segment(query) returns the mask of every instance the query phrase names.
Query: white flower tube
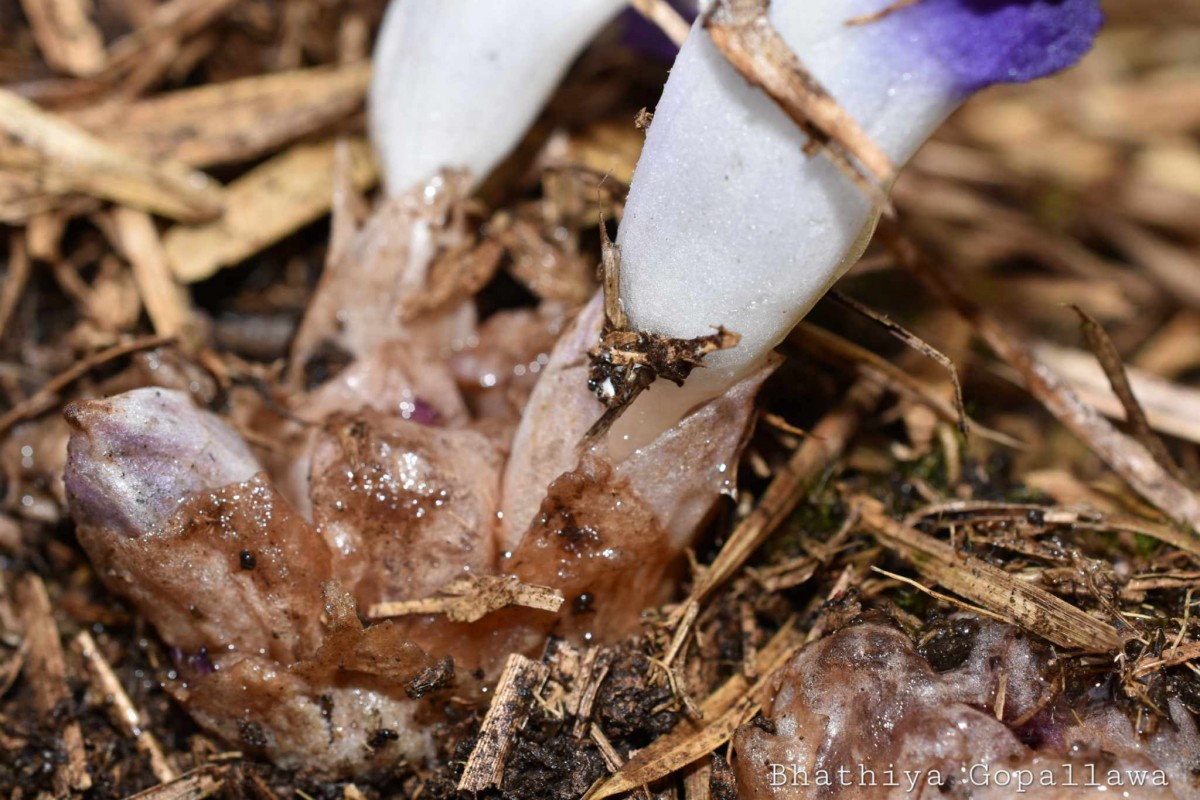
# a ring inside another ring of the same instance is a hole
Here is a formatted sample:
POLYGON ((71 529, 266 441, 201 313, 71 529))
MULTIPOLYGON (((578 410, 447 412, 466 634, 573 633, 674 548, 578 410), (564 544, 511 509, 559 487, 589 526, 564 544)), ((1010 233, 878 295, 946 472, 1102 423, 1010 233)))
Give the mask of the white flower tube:
POLYGON ((369 100, 371 137, 382 164, 387 192, 395 197, 425 183, 442 168, 466 169, 476 182, 482 180, 517 144, 575 58, 601 28, 625 6, 624 0, 394 0, 388 8, 377 42, 369 100))
MULTIPOLYGON (((632 328, 685 339, 708 334, 719 324, 742 335, 738 347, 711 354, 681 390, 660 380, 634 404, 613 430, 629 447, 649 441, 699 403, 716 395, 753 370, 859 255, 876 221, 869 200, 827 158, 805 154, 806 136, 762 90, 751 86, 722 56, 705 31, 695 29, 683 46, 657 109, 633 181, 618 239, 622 257, 621 298, 632 328)), ((893 0, 777 0, 770 5, 770 21, 807 68, 895 163, 901 166, 955 107, 974 91, 995 82, 1029 80, 1073 63, 1090 45, 1102 18, 1094 0, 923 0, 858 25, 849 21, 885 10, 893 0)))

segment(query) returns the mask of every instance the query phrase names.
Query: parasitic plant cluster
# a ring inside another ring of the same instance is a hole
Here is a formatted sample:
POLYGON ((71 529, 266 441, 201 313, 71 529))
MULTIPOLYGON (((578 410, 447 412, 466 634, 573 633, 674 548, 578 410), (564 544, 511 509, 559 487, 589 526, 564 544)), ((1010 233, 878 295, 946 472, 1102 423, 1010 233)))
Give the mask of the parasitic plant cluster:
MULTIPOLYGON (((887 0, 777 0, 758 18, 750 0, 728 0, 702 11, 677 59, 651 124, 619 231, 619 311, 633 332, 683 339, 705 336, 721 325, 741 338, 709 356, 681 387, 656 385, 637 399, 606 436, 581 452, 576 445, 606 410, 588 388, 588 359, 609 317, 599 296, 571 318, 548 309, 478 321, 469 297, 415 302, 446 254, 486 260, 486 249, 473 250, 460 202, 515 147, 578 52, 625 6, 619 0, 393 0, 377 44, 369 112, 387 195, 365 228, 338 244, 294 347, 294 391, 282 415, 265 406, 226 423, 177 389, 153 388, 71 405, 66 488, 81 541, 109 587, 132 600, 173 649, 182 681, 174 691, 202 724, 238 745, 287 765, 343 775, 429 755, 436 708, 424 695, 454 678, 466 693, 475 670, 487 680, 509 652, 536 653, 551 633, 585 641, 612 641, 637 630, 643 609, 670 600, 682 562, 722 494, 729 494, 759 388, 777 363, 771 350, 859 255, 874 225, 879 204, 762 90, 738 74, 705 27, 730 21, 771 27, 886 159, 880 190, 954 107, 991 83, 1029 80, 1068 66, 1087 50, 1101 22, 1095 0, 925 0, 888 7, 887 0), (357 616, 381 603, 423 600, 466 578, 479 584, 503 575, 562 594, 560 610, 509 607, 474 620, 411 614, 364 627, 357 616), (504 403, 479 400, 476 389, 497 384, 492 365, 517 357, 537 379, 504 383, 504 403), (332 348, 351 361, 336 377, 304 386, 299 374, 332 348), (268 429, 281 446, 256 452, 238 433, 268 429)), ((748 753, 781 746, 750 732, 748 753)), ((846 660, 831 644, 808 659, 846 660)), ((778 700, 775 715, 811 713, 778 700)), ((922 687, 946 683, 921 674, 922 687)))

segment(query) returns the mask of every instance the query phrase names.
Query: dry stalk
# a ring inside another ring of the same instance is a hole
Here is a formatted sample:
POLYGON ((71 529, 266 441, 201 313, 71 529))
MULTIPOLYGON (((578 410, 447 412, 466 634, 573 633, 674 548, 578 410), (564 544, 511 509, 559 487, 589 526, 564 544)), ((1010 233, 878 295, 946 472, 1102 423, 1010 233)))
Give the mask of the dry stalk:
POLYGON ((1061 647, 1091 653, 1117 653, 1123 644, 1122 638, 1114 627, 1093 617, 1044 590, 974 557, 960 553, 954 547, 891 518, 879 501, 864 495, 853 499, 863 525, 883 544, 901 554, 923 575, 951 591, 982 606, 992 614, 1022 627, 1061 647))
POLYGON ((14 170, 35 171, 45 187, 56 193, 77 192, 139 208, 173 218, 188 220, 210 219, 221 212, 224 202, 224 189, 211 178, 176 161, 151 161, 119 150, 54 114, 43 110, 11 91, 0 88, 0 166, 14 170))
POLYGON ((119 344, 93 354, 81 360, 46 383, 35 393, 0 417, 0 433, 5 432, 16 423, 33 417, 52 407, 59 399, 59 394, 70 385, 97 367, 117 358, 170 343, 171 339, 164 337, 155 336, 139 338, 119 344))
POLYGON ((47 63, 57 69, 75 76, 84 77, 94 75, 102 70, 106 61, 103 37, 88 15, 93 3, 88 0, 22 0, 21 5, 29 22, 33 36, 47 63))
POLYGON ((176 779, 178 775, 168 762, 155 736, 143 725, 143 715, 138 711, 90 634, 84 630, 75 637, 75 644, 87 667, 93 690, 104 703, 108 704, 110 716, 125 735, 135 740, 138 749, 147 756, 152 772, 161 783, 167 783, 176 779))
POLYGON ((890 217, 892 210, 887 191, 898 172, 889 157, 807 70, 769 21, 767 14, 768 0, 718 0, 705 15, 704 24, 718 50, 751 85, 761 87, 809 138, 811 147, 821 151, 882 211, 890 217))
POLYGON ((1092 407, 1084 403, 1068 385, 1036 357, 1028 346, 1016 333, 963 294, 946 275, 946 264, 939 270, 929 265, 912 241, 895 225, 884 221, 879 233, 900 261, 933 292, 954 308, 971 323, 996 354, 1020 374, 1028 390, 1066 427, 1087 445, 1142 497, 1173 519, 1200 535, 1200 498, 1166 471, 1141 444, 1117 430, 1092 407))
POLYGON ((956 367, 950 358, 886 315, 875 311, 864 304, 835 289, 828 293, 829 297, 852 311, 873 321, 895 338, 916 352, 935 362, 944 369, 953 387, 956 415, 955 421, 964 437, 970 432, 963 397, 963 392, 956 367))
POLYGON ((577 682, 578 686, 578 696, 576 704, 570 709, 575 718, 573 734, 576 738, 582 738, 587 729, 599 689, 607 675, 613 659, 612 651, 600 648, 590 648, 584 656, 577 682))
MULTIPOLYGON (((222 268, 238 263, 324 215, 330 210, 334 194, 335 140, 298 144, 260 165, 231 183, 225 191, 224 213, 212 222, 178 225, 166 231, 163 240, 168 262, 177 279, 186 284, 206 279, 222 268)), ((352 159, 352 183, 359 191, 371 187, 377 178, 376 167, 364 139, 351 141, 352 159)))
MULTIPOLYGON (((39 711, 47 721, 52 719, 59 705, 70 701, 71 693, 67 683, 66 665, 58 628, 54 618, 50 601, 44 582, 35 573, 28 573, 17 581, 15 595, 21 615, 24 639, 27 644, 28 652, 25 673, 32 685, 34 701, 39 711)), ((92 786, 80 724, 77 719, 68 719, 61 725, 60 734, 66 757, 55 769, 54 784, 56 793, 60 796, 87 791, 92 786)))
POLYGON ((753 683, 744 675, 740 674, 730 679, 701 703, 702 721, 681 726, 631 757, 621 770, 594 788, 585 796, 590 800, 598 800, 631 791, 669 775, 712 752, 731 739, 737 728, 756 713, 777 670, 781 669, 804 644, 804 638, 789 621, 758 654, 754 670, 761 677, 753 683))
POLYGON ((864 417, 874 408, 882 395, 882 388, 872 381, 861 379, 853 384, 838 407, 831 411, 814 426, 809 437, 803 441, 783 468, 779 470, 755 508, 735 529, 713 562, 701 573, 687 599, 671 614, 671 625, 677 628, 676 636, 680 636, 681 622, 696 613, 690 606, 702 603, 713 591, 730 577, 762 543, 798 506, 811 482, 825 470, 842 453, 864 417))
POLYGON ((549 676, 549 667, 514 653, 509 658, 496 689, 492 702, 482 724, 477 742, 469 757, 458 787, 459 791, 480 792, 492 786, 499 786, 507 757, 515 741, 515 731, 523 726, 531 709, 534 696, 549 676))
POLYGON ((163 783, 130 796, 125 800, 201 800, 214 795, 224 787, 227 767, 212 764, 199 767, 188 772, 169 782, 163 783))
POLYGON ((1152 429, 1146 413, 1134 392, 1132 385, 1119 352, 1102 326, 1079 305, 1073 305, 1074 309, 1081 319, 1081 326, 1089 346, 1103 370, 1114 393, 1118 398, 1123 408, 1134 438, 1146 448, 1160 465, 1179 481, 1186 484, 1187 477, 1173 459, 1162 440, 1152 429))
POLYGON ((368 619, 377 619, 418 614, 443 614, 450 620, 456 622, 474 622, 495 611, 508 606, 519 606, 557 613, 565 599, 558 589, 521 583, 516 576, 483 576, 469 575, 450 582, 439 591, 444 596, 405 601, 384 602, 371 605, 367 612, 368 619))
POLYGON ((286 144, 325 129, 354 113, 362 104, 370 76, 370 64, 360 63, 337 68, 324 67, 267 74, 169 92, 130 103, 97 105, 65 113, 66 118, 105 142, 153 159, 173 159, 194 167, 245 162, 278 151, 286 144))
POLYGON ((166 337, 178 337, 187 333, 193 326, 193 313, 189 295, 176 281, 168 265, 162 242, 151 218, 144 212, 130 208, 116 208, 111 216, 119 246, 128 261, 143 304, 157 334, 166 337))

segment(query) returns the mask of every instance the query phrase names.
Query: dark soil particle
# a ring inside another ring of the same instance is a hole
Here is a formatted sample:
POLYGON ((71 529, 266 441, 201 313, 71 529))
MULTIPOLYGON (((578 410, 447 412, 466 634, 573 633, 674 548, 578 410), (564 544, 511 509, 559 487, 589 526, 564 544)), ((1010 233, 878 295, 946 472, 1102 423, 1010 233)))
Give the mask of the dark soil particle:
POLYGON ((752 724, 769 735, 775 735, 777 731, 774 721, 760 714, 752 720, 752 724))
POLYGON ((724 757, 718 751, 711 754, 711 769, 709 787, 710 797, 714 800, 737 800, 737 784, 735 775, 731 767, 724 757))
POLYGON ((239 733, 242 744, 248 748, 255 749, 261 749, 267 746, 268 742, 264 733, 261 725, 255 722, 250 721, 239 723, 239 733))
POLYGON ((594 611, 594 597, 591 593, 585 592, 576 597, 573 602, 573 610, 575 614, 579 614, 590 613, 594 611))
POLYGON ((715 616, 715 624, 711 628, 713 632, 705 643, 702 653, 705 658, 724 662, 730 664, 740 664, 746 643, 740 624, 740 615, 735 603, 729 602, 720 605, 715 616))
MULTIPOLYGON (((52 713, 44 715, 37 712, 30 676, 22 676, 4 698, 7 702, 0 719, 0 797, 53 796, 55 770, 67 761, 60 730, 69 719, 79 721, 93 785, 86 797, 98 799, 127 797, 158 783, 132 739, 115 729, 104 704, 87 702, 84 686, 71 679, 72 697, 56 706, 52 713)), ((129 642, 113 665, 123 686, 137 707, 146 713, 152 728, 164 748, 175 752, 186 751, 195 728, 190 718, 166 697, 158 680, 145 677, 160 674, 151 664, 171 663, 155 640, 141 637, 135 627, 108 631, 97 625, 91 629, 104 648, 112 635, 129 642)), ((180 761, 187 767, 186 755, 180 761)), ((68 635, 75 630, 67 627, 68 635)))
POLYGON ((918 646, 918 651, 929 663, 935 671, 944 672, 961 666, 971 654, 978 631, 978 621, 972 618, 955 618, 953 619, 937 619, 929 625, 918 646))
POLYGON ((455 677, 455 671, 453 659, 447 656, 434 665, 423 670, 405 685, 405 694, 412 699, 419 699, 427 694, 452 684, 455 677))
POLYGON ((1181 672, 1173 676, 1172 687, 1175 692, 1191 712, 1200 714, 1200 678, 1191 673, 1181 672))
POLYGON ((587 739, 579 741, 565 731, 541 743, 524 739, 519 743, 507 764, 503 781, 503 795, 514 800, 571 800, 582 796, 595 781, 606 774, 606 766, 597 748, 587 739))
MULTIPOLYGON (((643 652, 646 642, 636 639, 619 646, 598 693, 584 735, 575 737, 576 719, 570 715, 556 716, 537 703, 523 727, 513 732, 514 742, 507 758, 500 788, 479 793, 478 798, 513 800, 568 800, 583 796, 590 787, 610 772, 596 743, 587 732, 592 724, 599 726, 621 758, 628 758, 632 750, 641 748, 673 728, 681 716, 679 705, 661 669, 643 652)), ((421 797, 427 800, 467 800, 474 796, 457 791, 456 785, 477 740, 482 711, 469 712, 457 724, 443 726, 439 749, 449 760, 423 781, 421 797)))
POLYGON ((678 721, 681 715, 671 688, 662 672, 644 653, 633 651, 621 654, 610 669, 609 675, 598 692, 596 718, 612 742, 634 748, 644 748, 655 738, 669 731, 678 721), (653 669, 657 676, 650 674, 653 669))
MULTIPOLYGON (((4 782, 13 786, 20 786, 32 794, 39 795, 45 792, 52 792, 52 780, 55 770, 65 759, 57 733, 34 732, 26 741, 25 747, 7 753, 4 760, 6 764, 2 767, 4 782)), ((5 724, 5 734, 11 736, 26 733, 5 724)))
POLYGON ((325 341, 317 349, 316 353, 304 366, 305 385, 310 391, 330 380, 348 366, 353 359, 352 355, 333 342, 325 341))
POLYGON ((369 746, 374 749, 378 749, 383 747, 390 742, 399 739, 398 735, 396 731, 385 728, 380 728, 373 733, 368 742, 369 746))

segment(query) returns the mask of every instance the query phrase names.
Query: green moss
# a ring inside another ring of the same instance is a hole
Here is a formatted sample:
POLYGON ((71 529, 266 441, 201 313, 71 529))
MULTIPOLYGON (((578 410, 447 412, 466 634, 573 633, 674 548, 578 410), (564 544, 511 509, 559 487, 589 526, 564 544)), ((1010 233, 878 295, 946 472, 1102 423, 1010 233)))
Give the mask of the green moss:
POLYGON ((766 542, 755 559, 757 563, 778 563, 809 554, 803 545, 806 540, 825 541, 842 526, 846 517, 846 508, 832 483, 823 481, 801 502, 793 513, 766 542))

